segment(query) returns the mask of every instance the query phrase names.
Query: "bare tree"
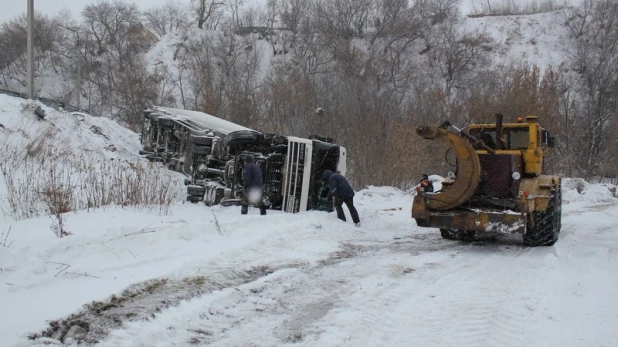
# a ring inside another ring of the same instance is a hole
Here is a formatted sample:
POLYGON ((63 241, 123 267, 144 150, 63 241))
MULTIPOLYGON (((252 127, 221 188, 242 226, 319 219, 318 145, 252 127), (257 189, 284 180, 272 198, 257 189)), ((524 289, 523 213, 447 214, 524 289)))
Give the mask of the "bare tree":
POLYGON ((493 41, 489 36, 481 32, 471 33, 460 33, 457 26, 458 22, 457 18, 452 18, 436 26, 426 37, 428 52, 427 57, 429 65, 437 68, 444 83, 444 92, 447 102, 451 99, 454 88, 463 87, 462 83, 479 67, 489 63, 488 55, 493 48, 493 41))
MULTIPOLYGON (((25 14, 16 19, 3 23, 0 29, 0 76, 2 76, 4 84, 7 85, 12 81, 24 86, 26 85, 26 75, 27 71, 26 62, 26 54, 27 18, 25 14)), ((34 19, 34 35, 35 73, 44 67, 57 68, 56 64, 61 50, 61 46, 66 42, 66 37, 63 33, 57 21, 46 16, 36 15, 34 19)))
POLYGON ((224 4, 223 0, 191 0, 191 8, 197 18, 198 28, 202 29, 217 30, 220 24, 222 16, 222 11, 224 4))
POLYGON ((144 106, 156 99, 160 78, 145 69, 142 56, 156 41, 156 37, 139 22, 139 13, 135 5, 117 1, 112 3, 102 2, 87 6, 82 13, 84 18, 83 28, 85 48, 87 53, 87 85, 94 88, 90 94, 90 101, 95 103, 95 112, 101 113, 105 112, 118 117, 128 125, 133 126, 141 124, 140 114, 144 106))
POLYGON ((172 32, 185 28, 188 24, 188 10, 183 3, 179 2, 179 0, 169 0, 162 6, 157 6, 143 12, 143 15, 146 26, 152 31, 160 37, 172 32))
POLYGON ((244 0, 225 0, 225 5, 226 9, 229 14, 229 22, 227 26, 226 30, 230 30, 233 31, 241 27, 241 17, 242 7, 244 4, 244 0))
POLYGON ((618 88, 618 2, 610 0, 585 0, 581 6, 572 10, 567 16, 567 25, 573 35, 575 43, 572 47, 571 54, 574 65, 574 69, 581 77, 581 82, 578 92, 581 98, 581 114, 584 130, 581 135, 582 145, 580 156, 581 173, 586 179, 598 174, 603 161, 609 161, 614 154, 610 152, 609 140, 611 132, 616 130, 611 127, 616 121, 618 105, 618 96, 616 92, 618 88))
POLYGON ((373 9, 373 0, 316 0, 314 5, 315 11, 315 18, 321 31, 330 37, 349 38, 355 35, 362 36, 368 23, 368 19, 373 9))
POLYGON ((392 31, 398 31, 394 28, 400 27, 403 23, 402 18, 407 16, 408 8, 408 0, 379 0, 377 3, 376 15, 374 19, 374 24, 376 31, 374 38, 389 35, 396 35, 398 34, 392 31))
POLYGON ((300 28, 302 21, 306 19, 312 5, 312 0, 278 0, 278 4, 277 6, 279 10, 281 22, 283 23, 285 29, 289 30, 296 35, 300 28))
POLYGON ((240 14, 240 22, 241 26, 246 27, 252 27, 263 26, 266 24, 265 20, 268 20, 267 16, 264 12, 260 7, 254 5, 250 5, 242 10, 240 14))
POLYGON ((415 9, 419 11, 422 17, 430 19, 431 25, 438 24, 444 22, 448 18, 452 16, 457 15, 457 7, 461 0, 416 0, 415 5, 415 9))

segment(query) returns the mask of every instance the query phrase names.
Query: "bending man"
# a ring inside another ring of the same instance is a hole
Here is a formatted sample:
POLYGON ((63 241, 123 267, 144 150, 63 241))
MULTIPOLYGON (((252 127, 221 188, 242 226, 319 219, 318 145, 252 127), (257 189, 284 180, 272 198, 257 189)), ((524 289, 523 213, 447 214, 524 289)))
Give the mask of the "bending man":
POLYGON ((353 198, 355 194, 348 181, 341 175, 328 170, 324 170, 323 175, 324 180, 328 182, 330 189, 328 197, 329 199, 333 198, 338 218, 346 222, 346 218, 342 206, 344 202, 348 208, 352 218, 356 226, 360 226, 360 221, 358 213, 353 203, 353 198))

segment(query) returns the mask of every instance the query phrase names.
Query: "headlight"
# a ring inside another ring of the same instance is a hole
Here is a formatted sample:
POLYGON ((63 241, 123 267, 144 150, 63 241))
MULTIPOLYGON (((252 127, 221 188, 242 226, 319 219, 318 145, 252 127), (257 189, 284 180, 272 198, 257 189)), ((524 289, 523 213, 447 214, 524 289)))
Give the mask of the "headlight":
POLYGON ((512 178, 515 180, 519 180, 521 178, 521 174, 518 172, 513 172, 512 174, 512 178))

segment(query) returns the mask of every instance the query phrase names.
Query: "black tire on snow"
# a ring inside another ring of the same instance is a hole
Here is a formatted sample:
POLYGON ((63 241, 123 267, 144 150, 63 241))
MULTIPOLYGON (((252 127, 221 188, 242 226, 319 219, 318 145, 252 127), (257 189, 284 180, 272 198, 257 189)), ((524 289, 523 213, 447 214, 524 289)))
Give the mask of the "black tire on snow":
POLYGON ((442 238, 450 240, 473 241, 476 233, 474 230, 467 230, 447 229, 441 228, 440 230, 442 238))
POLYGON ((441 227, 440 231, 442 238, 450 240, 457 240, 458 238, 457 239, 458 230, 454 229, 442 229, 441 227))
POLYGON ((196 196, 202 198, 203 198, 206 190, 206 188, 201 186, 187 186, 187 194, 191 196, 196 196))
POLYGON ((533 227, 529 221, 528 223, 526 232, 523 236, 523 243, 527 246, 535 247, 538 246, 552 246, 558 239, 561 226, 561 189, 553 185, 551 191, 550 198, 547 209, 545 211, 537 212, 533 212, 534 225, 533 227))
POLYGON ((194 196, 187 196, 187 201, 188 201, 192 203, 197 203, 201 201, 203 201, 203 199, 202 197, 194 196))
POLYGON ((459 240, 469 242, 474 241, 474 239, 476 231, 474 230, 467 230, 459 232, 458 237, 459 240))

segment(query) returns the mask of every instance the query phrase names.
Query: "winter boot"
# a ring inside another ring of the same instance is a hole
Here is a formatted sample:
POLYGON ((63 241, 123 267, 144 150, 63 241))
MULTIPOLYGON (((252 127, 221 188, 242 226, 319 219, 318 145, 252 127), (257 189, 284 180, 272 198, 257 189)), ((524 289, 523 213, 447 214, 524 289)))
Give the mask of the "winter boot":
POLYGON ((260 215, 266 215, 267 213, 265 208, 260 208, 260 215))
POLYGON ((241 214, 244 215, 248 214, 248 206, 244 205, 241 208, 241 214))

